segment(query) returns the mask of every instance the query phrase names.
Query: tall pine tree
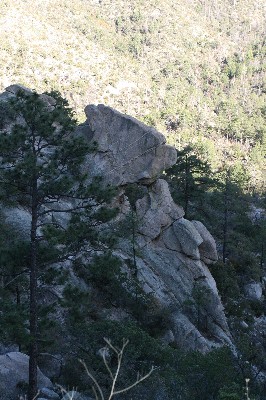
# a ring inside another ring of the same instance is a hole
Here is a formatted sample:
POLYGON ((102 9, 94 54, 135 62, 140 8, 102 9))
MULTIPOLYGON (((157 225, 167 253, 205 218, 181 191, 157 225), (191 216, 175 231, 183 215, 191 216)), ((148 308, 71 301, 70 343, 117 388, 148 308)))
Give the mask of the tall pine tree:
POLYGON ((214 184, 214 180, 211 178, 212 174, 211 169, 207 162, 202 161, 195 153, 192 147, 188 146, 182 150, 177 152, 177 160, 176 164, 166 171, 166 178, 169 183, 173 200, 184 207, 185 217, 190 219, 194 217, 195 211, 197 216, 197 209, 201 208, 201 203, 203 202, 206 191, 214 184))
POLYGON ((29 389, 28 396, 29 400, 33 400, 37 392, 38 322, 38 283, 41 270, 57 262, 61 262, 76 255, 91 242, 96 243, 97 237, 93 228, 100 222, 108 220, 112 213, 107 212, 102 205, 111 198, 111 190, 102 188, 97 179, 87 184, 88 175, 82 171, 81 166, 89 149, 84 139, 74 134, 76 123, 72 110, 68 106, 67 102, 56 92, 50 93, 51 97, 21 90, 8 101, 8 108, 15 119, 15 124, 4 125, 0 135, 0 163, 1 201, 8 199, 10 203, 16 206, 21 205, 28 210, 30 217, 30 242, 28 258, 29 280, 29 322, 30 332, 29 361, 29 389))

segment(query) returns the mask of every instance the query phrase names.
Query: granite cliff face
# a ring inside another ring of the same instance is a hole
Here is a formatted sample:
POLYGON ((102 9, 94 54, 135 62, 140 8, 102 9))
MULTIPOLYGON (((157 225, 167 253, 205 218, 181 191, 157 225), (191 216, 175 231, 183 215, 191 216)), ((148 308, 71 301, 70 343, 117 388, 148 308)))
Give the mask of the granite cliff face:
POLYGON ((88 156, 86 167, 95 174, 102 173, 106 182, 121 187, 119 206, 121 219, 132 211, 128 200, 123 194, 123 188, 128 182, 146 186, 146 194, 135 202, 136 222, 137 220, 135 243, 138 255, 134 257, 131 241, 125 238, 120 241, 115 254, 123 260, 125 271, 130 260, 136 264, 137 276, 145 292, 153 295, 160 305, 171 311, 171 326, 164 339, 186 349, 196 349, 204 352, 214 347, 231 342, 226 320, 215 282, 208 269, 207 265, 217 260, 217 253, 214 239, 202 223, 198 221, 189 221, 185 219, 183 209, 174 203, 166 181, 158 178, 163 170, 173 165, 176 160, 176 152, 174 148, 165 144, 164 135, 132 118, 103 105, 87 106, 85 110, 87 118, 86 122, 78 128, 89 141, 97 141, 98 151, 88 156))
MULTIPOLYGON (((174 203, 169 190, 167 182, 159 178, 163 170, 173 165, 176 160, 176 150, 166 144, 164 136, 155 130, 132 118, 103 105, 94 106, 90 105, 85 108, 87 120, 77 128, 77 133, 83 135, 90 142, 97 142, 97 151, 88 155, 84 167, 93 175, 102 175, 105 182, 119 187, 119 194, 115 202, 120 211, 116 221, 122 222, 132 211, 132 205, 125 194, 126 185, 131 183, 144 187, 144 195, 139 198, 133 206, 136 218, 136 233, 134 239, 135 252, 132 246, 132 240, 128 237, 120 238, 114 253, 122 260, 124 269, 128 274, 132 273, 128 267, 129 262, 135 262, 136 275, 144 291, 152 294, 159 306, 168 310, 170 317, 170 326, 164 337, 165 341, 187 349, 196 349, 204 352, 221 345, 231 343, 229 331, 215 282, 208 269, 207 265, 217 260, 217 253, 214 239, 201 222, 185 220, 183 209, 174 203)), ((8 221, 19 228, 25 237, 27 234, 27 211, 22 209, 4 210, 8 221)), ((0 101, 4 101, 18 91, 18 85, 12 85, 0 97, 0 101)), ((52 106, 52 100, 44 96, 43 100, 52 106)))

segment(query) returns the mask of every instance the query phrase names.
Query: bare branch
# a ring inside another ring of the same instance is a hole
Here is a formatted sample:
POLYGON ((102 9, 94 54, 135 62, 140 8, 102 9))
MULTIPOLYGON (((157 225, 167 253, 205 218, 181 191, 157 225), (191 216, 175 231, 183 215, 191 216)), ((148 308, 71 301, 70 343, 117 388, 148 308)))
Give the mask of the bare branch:
POLYGON ((99 398, 96 390, 94 386, 92 386, 92 388, 95 398, 95 400, 99 400, 99 398))
POLYGON ((148 378, 152 373, 155 369, 155 368, 153 365, 151 369, 146 375, 142 376, 144 377, 138 378, 137 379, 132 385, 131 385, 125 388, 114 392, 113 395, 114 395, 125 392, 129 390, 140 383, 141 382, 148 378))
POLYGON ((79 360, 84 367, 86 371, 86 372, 90 378, 91 378, 95 385, 100 395, 102 400, 105 400, 104 397, 102 390, 99 384, 96 379, 89 371, 87 367, 87 366, 84 361, 80 360, 79 360))
MULTIPOLYGON (((118 378, 121 367, 124 352, 125 348, 129 342, 129 340, 123 339, 123 344, 121 349, 114 347, 111 342, 110 339, 104 338, 105 341, 111 350, 112 349, 116 354, 117 356, 117 367, 114 375, 106 359, 106 351, 101 352, 101 355, 106 368, 112 380, 112 384, 111 388, 110 393, 107 400, 111 400, 115 395, 123 393, 131 389, 139 384, 149 377, 155 369, 153 365, 151 369, 146 375, 142 376, 138 373, 136 381, 130 385, 124 388, 119 390, 115 390, 115 386, 118 378)), ((94 376, 89 372, 85 362, 79 360, 84 367, 88 375, 92 380, 97 388, 95 388, 92 384, 92 389, 96 399, 97 400, 99 399, 96 389, 97 389, 101 397, 101 400, 105 400, 102 390, 100 386, 94 376)))
POLYGON ((106 359, 106 352, 104 348, 103 351, 101 354, 102 357, 106 368, 108 371, 112 380, 114 379, 114 376, 111 370, 111 368, 110 368, 106 359))
POLYGON ((40 393, 40 392, 39 390, 33 399, 34 400, 36 400, 38 397, 40 393))
POLYGON ((21 275, 25 273, 29 273, 29 272, 28 268, 27 270, 25 270, 21 272, 14 277, 7 283, 4 285, 4 289, 5 288, 13 282, 21 275))
POLYGON ((4 274, 0 273, 0 276, 3 277, 9 277, 11 276, 15 278, 25 273, 29 273, 29 269, 24 269, 24 270, 16 274, 15 273, 15 277, 13 274, 4 274))
POLYGON ((50 213, 70 213, 74 211, 83 210, 85 209, 83 208, 91 208, 97 205, 99 205, 95 203, 90 205, 82 203, 83 204, 77 205, 79 206, 74 206, 70 208, 66 209, 51 209, 44 211, 40 212, 39 215, 40 217, 50 213))

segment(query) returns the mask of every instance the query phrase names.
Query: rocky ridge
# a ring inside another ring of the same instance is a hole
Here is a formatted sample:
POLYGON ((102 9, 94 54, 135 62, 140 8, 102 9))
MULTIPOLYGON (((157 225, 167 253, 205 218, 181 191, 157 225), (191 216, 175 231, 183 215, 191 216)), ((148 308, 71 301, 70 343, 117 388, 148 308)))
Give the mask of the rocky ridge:
MULTIPOLYGON (((179 346, 202 351, 207 351, 214 347, 231 343, 229 331, 215 282, 208 269, 207 264, 217 261, 217 253, 214 239, 205 227, 200 221, 189 221, 185 219, 183 209, 174 203, 166 181, 158 178, 164 170, 176 162, 176 150, 166 144, 162 134, 132 118, 103 105, 85 107, 87 121, 78 128, 89 141, 96 141, 98 145, 97 152, 88 156, 86 168, 96 174, 102 172, 106 182, 120 187, 122 191, 125 185, 130 182, 147 187, 147 193, 136 202, 137 235, 136 242, 140 256, 136 257, 137 274, 145 292, 153 294, 159 304, 171 309, 171 329, 167 336, 179 346), (200 319, 205 319, 205 323, 195 322, 195 310, 197 303, 201 302, 200 319), (193 298, 194 309, 185 306, 193 298), (194 299, 196 291, 203 299, 194 299)), ((115 253, 123 260, 125 270, 129 261, 133 259, 132 248, 129 240, 122 239, 115 253)), ((126 197, 120 193, 119 205, 122 216, 130 212, 130 206, 126 197)))
MULTIPOLYGON (((159 178, 164 169, 171 167, 176 162, 176 149, 167 145, 164 136, 153 128, 147 126, 133 118, 101 104, 97 106, 91 104, 85 108, 87 120, 77 128, 77 134, 82 134, 88 141, 97 143, 97 151, 88 154, 84 167, 92 175, 102 175, 105 183, 118 186, 120 190, 116 203, 120 210, 118 220, 122 220, 130 213, 131 207, 124 191, 127 184, 133 183, 146 187, 146 194, 135 203, 137 223, 136 245, 139 254, 136 258, 137 275, 145 292, 151 293, 161 305, 171 310, 172 326, 168 336, 179 346, 202 351, 207 351, 214 347, 231 342, 229 331, 215 282, 208 269, 207 265, 217 260, 217 253, 214 239, 205 227, 200 221, 189 221, 185 219, 183 209, 174 203, 166 181, 159 178), (193 305, 188 308, 187 303, 192 300, 193 305), (199 311, 199 315, 195 317, 195 309, 199 311), (204 324, 198 318, 205 320, 204 324)), ((8 221, 19 228, 24 236, 27 225, 27 211, 21 209, 11 210, 4 210, 8 221)), ((127 262, 133 258, 131 241, 125 238, 120 240, 115 253, 123 260, 124 268, 127 269, 127 262)), ((17 93, 18 89, 29 90, 19 85, 11 85, 0 97, 1 102, 17 93)), ((41 96, 50 106, 54 101, 46 95, 41 96)))
MULTIPOLYGON (((77 134, 82 134, 88 141, 97 143, 97 150, 88 155, 84 167, 93 175, 103 175, 104 182, 119 187, 116 203, 120 211, 117 220, 122 221, 133 211, 125 192, 126 185, 131 183, 144 187, 145 194, 137 200, 134 206, 137 221, 135 243, 138 250, 137 255, 133 253, 132 242, 128 237, 120 238, 114 253, 122 260, 124 270, 130 274, 127 263, 134 261, 139 281, 145 293, 151 293, 159 306, 169 311, 170 327, 162 339, 167 343, 172 343, 184 349, 190 349, 205 352, 225 344, 231 344, 231 338, 223 308, 214 280, 207 265, 217 260, 217 253, 214 239, 205 227, 200 221, 189 221, 185 219, 183 209, 175 204, 171 196, 167 182, 159 177, 165 169, 170 167, 176 162, 176 149, 167 145, 163 135, 133 118, 118 112, 104 105, 90 105, 85 108, 87 120, 77 128, 77 134)), ((4 209, 8 221, 26 237, 29 215, 26 209, 4 209)), ((17 85, 11 85, 0 97, 0 102, 16 94, 18 88, 30 90, 17 85)), ((43 99, 51 106, 53 100, 44 95, 43 99)))

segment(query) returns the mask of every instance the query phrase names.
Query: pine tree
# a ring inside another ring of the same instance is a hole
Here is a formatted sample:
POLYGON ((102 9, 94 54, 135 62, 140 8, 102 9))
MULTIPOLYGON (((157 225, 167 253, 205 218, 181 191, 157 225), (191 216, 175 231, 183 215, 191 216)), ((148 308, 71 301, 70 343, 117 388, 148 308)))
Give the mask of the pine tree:
POLYGON ((214 182, 211 178, 211 169, 209 165, 198 157, 194 152, 192 147, 188 146, 181 151, 177 151, 177 161, 175 165, 166 171, 166 178, 170 185, 171 192, 174 200, 176 202, 184 207, 185 214, 185 218, 191 218, 193 213, 193 209, 201 205, 201 200, 203 200, 204 195, 208 188, 214 184, 214 182))
POLYGON ((84 139, 74 134, 76 123, 72 110, 68 106, 67 102, 56 92, 50 93, 51 97, 33 92, 18 91, 17 95, 8 101, 8 105, 15 119, 15 124, 3 127, 0 136, 0 158, 1 201, 7 200, 14 205, 23 205, 29 211, 31 222, 29 251, 28 255, 29 265, 29 327, 30 332, 29 361, 29 386, 28 399, 32 400, 37 392, 38 321, 38 280, 41 270, 57 262, 61 262, 74 257, 91 242, 95 244, 98 239, 93 228, 101 222, 108 220, 113 212, 106 212, 103 205, 111 197, 112 191, 108 188, 102 189, 98 178, 87 185, 88 176, 81 167, 89 148, 84 139), (94 211, 97 204, 97 212, 94 211))
POLYGON ((223 169, 217 173, 217 186, 209 195, 208 201, 209 205, 209 215, 212 231, 216 239, 221 250, 221 256, 223 263, 231 263, 236 270, 237 275, 245 276, 246 278, 258 280, 260 276, 260 270, 258 256, 260 253, 261 245, 259 230, 250 216, 253 200, 244 189, 248 186, 248 177, 243 169, 237 164, 233 165, 225 165, 223 169))

